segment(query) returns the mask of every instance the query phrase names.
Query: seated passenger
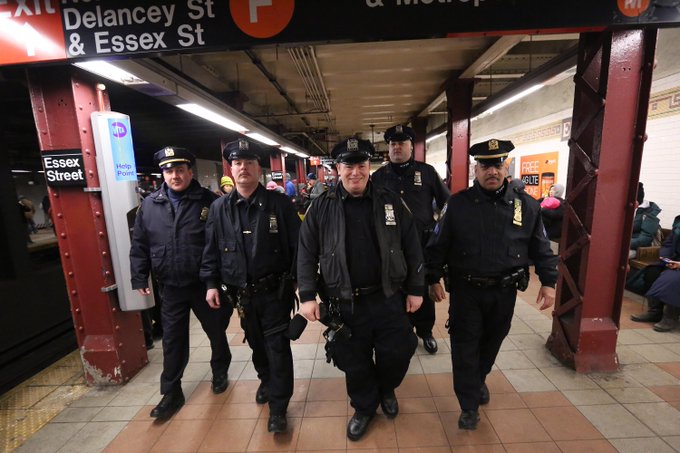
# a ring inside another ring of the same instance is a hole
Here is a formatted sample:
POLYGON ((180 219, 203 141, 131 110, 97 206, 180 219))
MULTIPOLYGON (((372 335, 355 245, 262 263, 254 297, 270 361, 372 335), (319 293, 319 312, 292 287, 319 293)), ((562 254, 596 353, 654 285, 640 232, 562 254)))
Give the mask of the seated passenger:
POLYGON ((647 299, 658 299, 664 306, 662 320, 654 325, 654 330, 660 332, 667 332, 674 329, 678 326, 678 317, 680 314, 680 215, 673 220, 672 233, 667 237, 662 246, 660 252, 660 259, 664 265, 664 269, 646 294, 647 299))
POLYGON ((658 215, 661 211, 661 208, 653 202, 644 200, 645 194, 642 182, 638 182, 637 207, 633 223, 633 228, 629 254, 629 258, 636 258, 638 247, 647 247, 651 245, 659 227, 659 220, 658 215))

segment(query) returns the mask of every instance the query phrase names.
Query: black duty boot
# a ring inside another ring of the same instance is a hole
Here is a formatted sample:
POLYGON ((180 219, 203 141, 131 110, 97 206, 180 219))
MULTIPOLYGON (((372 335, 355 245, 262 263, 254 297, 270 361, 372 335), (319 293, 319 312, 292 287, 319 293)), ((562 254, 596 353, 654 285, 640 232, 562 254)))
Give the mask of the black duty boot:
POLYGON ((270 415, 268 421, 268 432, 279 433, 284 433, 287 429, 287 420, 285 415, 270 415))
POLYGON ((678 317, 680 313, 680 308, 668 305, 664 307, 663 317, 660 322, 654 324, 653 329, 658 332, 667 332, 672 330, 678 327, 678 317))
POLYGON ((229 383, 228 380, 228 375, 229 374, 225 373, 220 375, 213 375, 212 384, 212 390, 214 394, 220 394, 224 392, 227 388, 229 383))
POLYGON ((157 406, 151 411, 150 416, 160 421, 164 421, 168 419, 184 405, 185 399, 181 387, 165 394, 157 406))
POLYGON ((395 418, 399 412, 399 408, 398 401, 395 394, 393 390, 392 391, 384 393, 381 398, 381 407, 384 414, 389 418, 395 418))
POLYGON ((652 297, 647 297, 648 312, 638 315, 631 315, 631 320, 635 322, 648 322, 655 323, 660 322, 663 316, 664 304, 659 299, 652 297))
POLYGON ((373 415, 367 415, 356 412, 351 418, 348 424, 347 429, 347 436, 350 440, 355 441, 359 440, 366 432, 373 415))
POLYGON ((484 382, 481 387, 480 392, 480 403, 481 405, 485 405, 489 403, 490 401, 490 394, 487 386, 484 382))
POLYGON ((642 314, 636 315, 631 315, 631 320, 635 322, 641 322, 656 323, 661 321, 663 315, 661 311, 649 311, 642 314))
POLYGON ((423 341, 423 345, 426 351, 431 354, 435 354, 438 350, 438 346, 436 341, 432 335, 428 335, 430 336, 426 336, 422 337, 423 341))
POLYGON ((477 410, 463 410, 459 418, 458 425, 460 429, 471 430, 476 430, 478 423, 480 419, 479 414, 477 410))
POLYGON ((268 402, 269 400, 268 386, 264 383, 260 383, 260 384, 257 390, 255 399, 258 404, 264 404, 268 402))

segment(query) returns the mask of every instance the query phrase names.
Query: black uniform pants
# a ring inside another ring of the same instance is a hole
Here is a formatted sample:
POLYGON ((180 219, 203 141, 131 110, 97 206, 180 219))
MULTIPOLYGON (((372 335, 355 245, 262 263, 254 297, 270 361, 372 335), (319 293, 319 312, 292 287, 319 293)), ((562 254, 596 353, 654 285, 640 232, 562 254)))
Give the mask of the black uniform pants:
POLYGON ((357 297, 353 304, 342 303, 340 307, 344 321, 351 330, 352 336, 348 339, 336 339, 332 346, 333 359, 337 367, 345 372, 347 391, 354 409, 359 413, 367 415, 374 414, 380 402, 382 394, 393 390, 401 384, 417 345, 417 339, 406 315, 404 293, 398 292, 388 299, 379 291, 370 295, 357 297))
POLYGON ((253 352, 252 360, 258 376, 262 383, 268 386, 269 394, 269 407, 271 415, 286 415, 289 400, 292 396, 294 383, 293 362, 290 340, 285 336, 290 320, 290 316, 293 305, 293 294, 286 296, 284 300, 280 300, 276 291, 271 291, 266 293, 256 294, 250 300, 245 310, 246 315, 241 320, 241 325, 245 333, 246 339, 253 352))
POLYGON ((428 288, 426 284, 423 296, 423 301, 421 307, 416 311, 412 313, 408 313, 409 320, 412 326, 415 327, 416 335, 422 338, 432 336, 432 332, 435 321, 435 303, 429 296, 428 288))
POLYGON ((515 303, 517 291, 514 286, 506 288, 495 287, 491 288, 474 288, 463 282, 456 282, 452 287, 449 312, 454 386, 454 391, 463 410, 478 410, 481 387, 492 367, 502 343, 510 329, 515 303))
POLYGON ((188 286, 179 287, 165 284, 161 285, 160 292, 162 300, 161 312, 163 329, 163 371, 161 375, 161 394, 165 394, 181 386, 181 379, 189 358, 190 309, 196 315, 209 339, 212 353, 210 362, 213 375, 219 375, 227 373, 232 357, 227 340, 226 331, 233 308, 230 304, 226 303, 216 310, 211 309, 205 299, 206 289, 202 282, 188 286))

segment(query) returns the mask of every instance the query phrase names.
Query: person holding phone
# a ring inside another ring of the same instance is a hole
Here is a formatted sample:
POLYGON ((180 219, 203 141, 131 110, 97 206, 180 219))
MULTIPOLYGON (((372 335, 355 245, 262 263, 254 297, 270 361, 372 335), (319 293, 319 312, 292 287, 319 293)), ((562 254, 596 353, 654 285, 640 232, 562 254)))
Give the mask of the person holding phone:
POLYGON ((665 240, 660 250, 660 262, 664 267, 660 275, 654 282, 649 290, 645 295, 649 300, 659 300, 663 305, 663 315, 660 321, 653 325, 654 330, 658 332, 667 332, 675 329, 679 326, 678 318, 680 314, 680 215, 674 219, 671 233, 665 240))

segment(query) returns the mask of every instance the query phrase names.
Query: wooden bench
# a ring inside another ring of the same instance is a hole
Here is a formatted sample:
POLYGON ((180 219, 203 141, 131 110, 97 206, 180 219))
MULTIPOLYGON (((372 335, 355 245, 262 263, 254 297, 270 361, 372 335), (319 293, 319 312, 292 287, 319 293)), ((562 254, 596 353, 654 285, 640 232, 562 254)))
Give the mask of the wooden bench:
MULTIPOLYGON (((659 259, 660 246, 650 246, 646 247, 638 247, 636 257, 629 260, 630 269, 642 269, 658 261, 659 259)), ((662 243, 671 233, 671 229, 662 229, 662 243)))

